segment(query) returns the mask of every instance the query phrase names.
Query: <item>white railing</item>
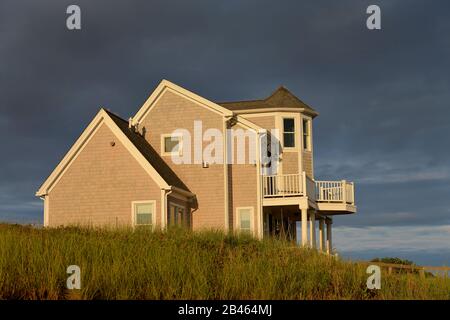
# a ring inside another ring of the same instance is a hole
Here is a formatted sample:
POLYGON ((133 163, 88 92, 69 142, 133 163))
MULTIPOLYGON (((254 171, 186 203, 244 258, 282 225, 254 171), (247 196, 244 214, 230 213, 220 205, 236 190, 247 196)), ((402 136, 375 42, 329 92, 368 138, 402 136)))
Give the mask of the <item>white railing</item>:
POLYGON ((318 201, 331 202, 342 202, 343 198, 342 186, 342 182, 340 181, 316 181, 316 200, 318 201))
POLYGON ((297 196, 303 194, 303 185, 302 180, 300 175, 296 174, 289 174, 285 175, 275 175, 263 176, 263 191, 264 197, 274 197, 297 196))
POLYGON ((315 181, 316 189, 316 202, 342 202, 352 204, 354 204, 354 187, 353 183, 346 182, 345 180, 340 181, 315 181))
POLYGON ((263 194, 265 198, 275 197, 306 196, 313 201, 320 202, 338 202, 350 204, 354 204, 354 183, 345 181, 315 181, 309 177, 304 172, 301 174, 296 174, 274 175, 263 176, 263 194))
POLYGON ((307 197, 313 201, 316 201, 315 183, 313 179, 312 179, 303 172, 303 178, 305 182, 306 189, 306 193, 307 197))
POLYGON ((352 204, 354 204, 354 186, 353 182, 347 182, 346 181, 345 186, 346 202, 352 204))

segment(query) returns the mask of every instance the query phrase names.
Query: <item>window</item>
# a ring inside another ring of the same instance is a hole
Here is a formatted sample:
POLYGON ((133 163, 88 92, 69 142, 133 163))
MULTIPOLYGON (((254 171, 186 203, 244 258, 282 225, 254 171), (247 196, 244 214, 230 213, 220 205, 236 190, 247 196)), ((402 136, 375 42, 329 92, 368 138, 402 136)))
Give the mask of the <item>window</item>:
POLYGON ((148 201, 144 202, 133 202, 133 218, 134 226, 141 227, 145 226, 153 228, 155 224, 155 201, 148 201))
POLYGON ((283 121, 283 143, 285 148, 294 148, 295 146, 295 122, 294 118, 284 118, 283 121))
POLYGON ((237 208, 238 224, 238 230, 241 232, 247 233, 251 233, 253 229, 252 225, 253 221, 252 216, 253 218, 253 207, 247 207, 245 208, 237 208))
POLYGON ((181 136, 176 136, 168 134, 166 135, 162 135, 162 142, 161 140, 162 148, 162 154, 164 155, 181 154, 181 136))
POLYGON ((310 120, 308 119, 303 119, 303 123, 302 121, 303 127, 303 146, 304 150, 310 151, 311 149, 311 145, 310 130, 311 132, 310 120))
POLYGON ((177 225, 177 226, 181 226, 189 228, 190 226, 190 215, 186 207, 177 204, 171 203, 170 202, 169 209, 167 220, 167 224, 170 226, 177 225))

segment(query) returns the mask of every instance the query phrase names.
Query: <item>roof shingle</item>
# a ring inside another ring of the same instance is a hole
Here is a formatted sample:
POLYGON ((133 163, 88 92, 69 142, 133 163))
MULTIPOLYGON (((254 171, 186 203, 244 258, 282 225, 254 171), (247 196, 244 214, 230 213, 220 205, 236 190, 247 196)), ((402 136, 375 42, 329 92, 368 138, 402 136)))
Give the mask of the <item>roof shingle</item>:
POLYGON ((293 94, 286 88, 283 86, 281 86, 273 92, 270 96, 264 99, 258 100, 237 101, 227 102, 218 102, 218 104, 228 109, 233 111, 254 109, 277 108, 284 108, 303 109, 314 116, 318 114, 315 110, 302 101, 293 94))
POLYGON ((168 165, 159 155, 156 151, 142 136, 130 129, 128 125, 128 121, 125 120, 113 113, 108 110, 104 109, 114 122, 121 130, 139 151, 145 158, 168 184, 176 187, 190 192, 189 188, 188 188, 168 165))

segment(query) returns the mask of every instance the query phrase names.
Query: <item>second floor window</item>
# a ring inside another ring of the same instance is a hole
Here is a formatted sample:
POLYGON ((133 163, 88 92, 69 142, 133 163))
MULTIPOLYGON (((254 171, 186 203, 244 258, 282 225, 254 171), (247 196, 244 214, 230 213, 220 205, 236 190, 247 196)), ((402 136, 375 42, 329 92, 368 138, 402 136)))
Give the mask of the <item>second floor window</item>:
POLYGON ((294 148, 295 146, 295 123, 294 118, 284 118, 283 121, 283 143, 285 148, 294 148))

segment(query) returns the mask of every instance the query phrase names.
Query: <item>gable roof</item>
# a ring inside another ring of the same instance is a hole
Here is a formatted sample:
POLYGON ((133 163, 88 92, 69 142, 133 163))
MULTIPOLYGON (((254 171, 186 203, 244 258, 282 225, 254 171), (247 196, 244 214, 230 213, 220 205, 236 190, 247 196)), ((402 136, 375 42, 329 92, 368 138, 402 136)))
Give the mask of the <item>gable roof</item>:
POLYGON ((67 153, 36 193, 36 196, 43 196, 49 193, 73 162, 84 147, 94 135, 97 130, 102 124, 106 124, 113 133, 161 189, 171 189, 172 186, 187 193, 191 194, 185 185, 176 176, 170 168, 164 162, 151 147, 148 143, 144 143, 142 137, 128 129, 128 122, 102 108, 67 153))
POLYGON ((174 92, 190 100, 199 105, 215 112, 227 118, 233 117, 240 123, 246 126, 247 128, 255 130, 257 132, 265 130, 250 121, 239 116, 229 109, 202 97, 169 81, 164 78, 132 119, 132 124, 134 125, 139 123, 147 114, 164 92, 169 91, 174 92))
POLYGON ((182 96, 190 100, 199 105, 224 116, 232 116, 233 112, 228 109, 221 106, 192 92, 181 87, 167 80, 163 79, 157 87, 152 93, 139 110, 132 119, 133 125, 138 123, 146 116, 149 111, 155 104, 165 91, 169 91, 173 92, 182 96))
POLYGON ((298 109, 307 113, 314 117, 318 115, 317 111, 316 111, 298 98, 293 94, 284 86, 279 86, 271 95, 264 99, 256 100, 237 101, 225 102, 218 102, 218 104, 232 111, 258 110, 259 109, 298 109))

